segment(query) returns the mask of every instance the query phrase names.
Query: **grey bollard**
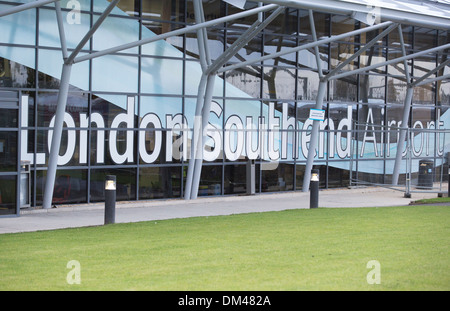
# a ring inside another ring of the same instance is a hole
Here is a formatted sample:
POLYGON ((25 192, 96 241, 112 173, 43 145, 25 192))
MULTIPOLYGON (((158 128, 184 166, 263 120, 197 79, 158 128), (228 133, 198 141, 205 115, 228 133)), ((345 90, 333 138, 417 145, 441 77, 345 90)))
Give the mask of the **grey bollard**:
POLYGON ((105 225, 108 224, 114 224, 115 222, 115 215, 116 193, 116 176, 111 175, 107 175, 106 177, 105 188, 105 215, 104 221, 105 225))
POLYGON ((318 208, 319 196, 319 171, 318 169, 315 169, 311 170, 310 190, 310 208, 318 208))

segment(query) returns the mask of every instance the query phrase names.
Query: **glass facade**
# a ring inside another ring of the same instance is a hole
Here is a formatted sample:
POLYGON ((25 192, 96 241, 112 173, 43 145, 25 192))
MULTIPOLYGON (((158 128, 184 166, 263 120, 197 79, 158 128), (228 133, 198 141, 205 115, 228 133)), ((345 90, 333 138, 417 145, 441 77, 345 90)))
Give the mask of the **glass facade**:
MULTIPOLYGON (((117 200, 139 200, 183 197, 190 152, 190 140, 197 94, 201 73, 196 33, 189 33, 73 65, 55 188, 54 204, 62 204, 103 201, 105 175, 117 175, 117 200)), ((201 175, 199 195, 224 195, 246 193, 246 160, 253 156, 256 160, 256 192, 292 191, 301 189, 312 126, 308 111, 314 107, 319 83, 317 64, 312 48, 220 74, 215 84, 204 166, 201 175), (272 169, 263 169, 268 159, 277 161, 272 169), (242 131, 269 127, 272 131, 242 131)), ((30 198, 32 206, 40 206, 42 202, 62 64, 62 56, 54 5, 45 6, 0 18, 0 214, 15 214, 20 194, 5 189, 18 189, 21 164, 29 164, 30 198)), ((387 130, 387 126, 397 127, 402 118, 402 109, 406 91, 405 69, 402 63, 381 67, 364 73, 330 81, 327 86, 324 121, 320 125, 319 144, 314 163, 320 170, 322 188, 348 186, 352 161, 357 160, 358 174, 377 181, 386 181, 392 173, 397 134, 387 130), (357 151, 353 149, 352 139, 356 139, 357 151)), ((83 48, 80 55, 109 48, 185 27, 195 21, 193 2, 186 0, 122 0, 83 48)), ((246 61, 313 41, 308 11, 288 8, 230 60, 230 64, 246 61)), ((443 80, 415 87, 409 127, 418 128, 449 128, 450 82, 443 80)), ((109 3, 105 0, 62 0, 65 31, 69 49, 73 49, 96 21, 109 3)), ((377 30, 319 46, 322 69, 332 70, 382 31, 377 30)), ((255 15, 208 28, 208 44, 212 59, 218 58, 254 21, 255 15)), ((346 66, 345 70, 357 69, 402 56, 398 32, 393 31, 346 66)), ((449 43, 449 31, 404 26, 403 34, 408 54, 449 43)), ((346 16, 314 13, 317 36, 322 38, 366 27, 363 23, 346 16)), ((448 58, 448 50, 408 61, 407 70, 415 76, 421 76, 448 58)), ((204 2, 205 19, 209 20, 239 12, 237 8, 217 0, 204 2)), ((444 147, 445 142, 423 136, 422 143, 416 146, 416 157, 435 158, 444 147)), ((20 1, 0 1, 0 11, 8 8, 20 1)), ((247 1, 246 9, 257 7, 257 2, 247 1)))

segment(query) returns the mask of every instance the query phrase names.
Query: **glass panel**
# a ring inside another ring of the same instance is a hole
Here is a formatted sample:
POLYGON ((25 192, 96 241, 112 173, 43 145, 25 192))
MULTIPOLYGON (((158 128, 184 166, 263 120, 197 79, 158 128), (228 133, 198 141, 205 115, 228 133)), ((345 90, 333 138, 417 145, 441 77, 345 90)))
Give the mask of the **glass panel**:
POLYGON ((94 59, 92 62, 92 89, 96 91, 115 92, 123 92, 136 93, 138 88, 138 58, 134 57, 114 55, 107 55, 94 59))
MULTIPOLYGON (((117 5, 120 9, 130 16, 139 16, 140 8, 140 3, 141 1, 131 0, 121 0, 117 5)), ((149 1, 142 1, 145 3, 149 1)))
MULTIPOLYGON (((247 169, 245 164, 243 165, 225 165, 224 172, 225 172, 224 179, 224 194, 233 194, 246 193, 247 189, 247 169)), ((259 192, 260 170, 260 165, 255 163, 255 188, 256 192, 259 192)))
MULTIPOLYGON (((220 0, 211 0, 203 2, 203 9, 205 16, 205 20, 207 21, 215 19, 225 15, 224 12, 225 7, 221 5, 222 1, 220 0)), ((193 1, 186 1, 187 3, 187 8, 186 23, 195 23, 195 14, 194 8, 193 1)))
POLYGON ((9 87, 35 87, 35 71, 30 68, 35 68, 35 50, 30 48, 25 48, 6 46, 0 46, 0 86, 9 87))
MULTIPOLYGON (((286 8, 283 13, 277 16, 274 21, 269 24, 264 31, 266 33, 288 35, 296 35, 298 30, 298 10, 291 8, 286 8)), ((266 12, 265 17, 267 18, 273 12, 266 12)), ((291 41, 291 45, 296 43, 291 41)))
POLYGON ((436 46, 437 40, 437 31, 433 29, 431 29, 420 27, 415 27, 414 30, 414 50, 421 51, 425 50, 430 49, 436 46))
MULTIPOLYGON (((18 127, 18 109, 0 109, 0 128, 3 127, 18 127)), ((8 104, 7 102, 0 102, 0 106, 8 104)), ((13 102, 11 104, 16 105, 18 104, 13 102)))
POLYGON ((316 99, 320 80, 316 72, 314 72, 307 70, 298 70, 297 83, 297 100, 310 100, 312 101, 316 99))
MULTIPOLYGON (((295 41, 293 42, 292 38, 285 37, 276 35, 272 35, 264 34, 264 55, 272 54, 284 51, 296 46, 295 41)), ((297 61, 296 57, 296 53, 289 53, 282 56, 271 59, 264 61, 264 65, 275 66, 290 66, 294 67, 296 65, 297 61)))
MULTIPOLYGON (((93 37, 93 50, 102 50, 122 45, 128 43, 134 42, 139 40, 139 31, 140 25, 134 20, 125 18, 108 16, 104 21, 95 33, 93 37)), ((135 47, 120 52, 127 53, 137 53, 139 48, 135 47)), ((99 17, 100 16, 94 16, 94 24, 99 17)))
POLYGON ((412 128, 414 137, 411 141, 411 151, 413 152, 413 156, 417 157, 434 156, 435 154, 435 146, 436 138, 434 133, 427 131, 429 129, 434 129, 442 126, 440 124, 436 124, 435 117, 436 119, 436 112, 434 107, 426 106, 415 106, 412 110, 412 128))
POLYGON ((385 113, 384 103, 380 105, 359 105, 358 112, 358 125, 356 129, 358 130, 358 157, 366 159, 374 159, 383 158, 384 149, 383 142, 385 133, 380 125, 384 125, 385 113))
MULTIPOLYGON (((36 41, 35 39, 36 35, 36 9, 30 9, 20 12, 4 16, 0 20, 0 42, 5 43, 13 44, 17 44, 34 45, 36 41)), ((13 6, 4 4, 0 4, 0 12, 11 8, 13 6)))
POLYGON ((365 103, 376 104, 380 104, 384 103, 385 95, 385 87, 386 77, 383 75, 365 74, 359 75, 359 82, 360 90, 359 94, 360 98, 359 97, 359 102, 365 103))
POLYGON ((7 215, 16 214, 17 191, 16 188, 17 187, 16 176, 0 176, 0 193, 1 197, 0 206, 0 215, 7 215))
POLYGON ((303 181, 305 169, 305 165, 298 165, 297 163, 295 171, 296 186, 296 189, 294 190, 302 190, 303 188, 303 181))
POLYGON ((397 79, 390 76, 388 76, 387 87, 387 102, 389 103, 398 104, 402 104, 403 106, 405 99, 406 95, 407 85, 405 79, 397 79))
MULTIPOLYGON (((54 117, 56 113, 58 94, 57 92, 38 92, 38 127, 48 127, 51 121, 54 117)), ((80 126, 80 113, 88 114, 88 95, 84 93, 69 93, 68 97, 67 102, 66 112, 70 115, 70 118, 67 116, 65 121, 67 121, 74 124, 76 127, 80 126)), ((67 126, 67 122, 66 122, 65 126, 67 126)))
MULTIPOLYGON (((217 27, 209 27, 208 30, 208 42, 207 42, 209 49, 211 59, 214 60, 218 58, 223 53, 224 49, 224 29, 217 27)), ((187 34, 186 39, 186 54, 196 59, 200 59, 199 54, 198 46, 197 37, 195 33, 190 33, 192 34, 187 34)), ((233 41, 236 40, 236 35, 230 34, 231 36, 229 41, 233 41)))
MULTIPOLYGON (((429 83, 414 87, 413 100, 414 105, 418 104, 421 105, 423 104, 434 105, 435 101, 435 83, 429 83)), ((435 55, 425 55, 425 56, 414 58, 414 76, 421 77, 436 67, 436 59, 435 55)), ((437 76, 434 74, 428 78, 433 78, 437 76)))
MULTIPOLYGON (((266 125, 263 129, 260 123, 267 123, 267 116, 264 122, 259 118, 261 106, 261 102, 252 100, 248 101, 244 100, 227 100, 225 107, 225 122, 223 138, 224 144, 224 157, 230 161, 246 161, 246 157, 249 152, 254 154, 253 158, 257 158, 262 153, 259 133, 256 132, 257 128, 266 131, 267 127, 266 125), (251 131, 245 131, 246 129, 253 130, 253 136, 251 131)), ((221 119, 218 120, 214 118, 216 127, 221 128, 221 119)), ((267 136, 263 132, 261 135, 267 136)), ((264 146, 266 146, 266 142, 264 142, 264 146)))
POLYGON ((181 167, 142 167, 138 170, 140 171, 139 180, 139 198, 142 199, 175 198, 181 196, 181 167))
MULTIPOLYGON (((154 129, 154 124, 149 123, 146 130, 139 130, 139 158, 141 164, 149 164, 166 163, 166 139, 167 131, 154 129), (144 146, 141 145, 141 135, 145 136, 144 137, 144 146)), ((180 151, 175 153, 172 148, 172 155, 168 162, 172 162, 174 155, 178 160, 183 155, 182 150, 182 145, 179 147, 180 151)), ((181 141, 181 138, 176 138, 181 141)))
MULTIPOLYGON (((373 47, 367 50, 363 53, 360 55, 359 60, 360 58, 360 62, 359 64, 361 68, 366 67, 384 62, 386 61, 386 49, 377 46, 373 46, 373 47)), ((371 73, 384 74, 386 70, 386 66, 381 66, 383 67, 377 67, 367 72, 371 73)))
POLYGON ((358 75, 351 75, 341 79, 334 79, 330 81, 329 85, 329 92, 330 100, 332 101, 353 102, 357 102, 357 97, 358 75))
POLYGON ((141 96, 140 107, 140 123, 143 129, 148 129, 144 132, 142 129, 139 135, 145 135, 145 148, 141 149, 141 163, 157 163, 180 162, 182 158, 186 159, 190 149, 188 140, 189 134, 187 130, 189 125, 188 120, 182 116, 182 98, 141 96), (142 121, 146 122, 145 128, 142 121), (185 133, 182 129, 186 129, 185 133))
POLYGON ((142 18, 148 18, 154 20, 160 20, 176 22, 184 22, 185 1, 179 0, 174 1, 142 1, 142 18))
MULTIPOLYGON (((308 11, 301 10, 300 13, 301 20, 300 21, 299 46, 307 43, 313 42, 312 34, 309 19, 308 11)), ((316 33, 319 40, 329 36, 329 15, 321 13, 314 13, 314 17, 316 33)), ((317 65, 313 48, 308 50, 303 50, 298 53, 298 59, 301 67, 306 67, 318 70, 317 69, 317 65)), ((328 44, 319 46, 319 51, 322 62, 322 68, 327 70, 328 66, 328 44)))
MULTIPOLYGON (((90 15, 83 13, 75 13, 63 11, 62 15, 63 25, 65 33, 71 35, 66 35, 66 43, 68 48, 73 49, 78 46, 78 45, 90 28, 90 15)), ((41 9, 39 12, 39 45, 42 46, 55 47, 60 48, 61 44, 55 10, 41 9)), ((83 47, 83 49, 89 49, 90 41, 88 41, 83 47)))
MULTIPOLYGON (((351 157, 351 151, 352 147, 351 145, 352 135, 349 129, 354 129, 355 120, 357 120, 356 112, 357 113, 356 105, 346 104, 341 104, 329 103, 329 115, 325 125, 321 121, 321 128, 329 130, 328 134, 324 135, 324 139, 329 139, 322 148, 323 148, 325 152, 328 150, 328 159, 347 159, 351 157)), ((319 149, 319 155, 321 150, 319 149)))
POLYGON ((342 161, 338 162, 329 162, 328 169, 328 181, 327 179, 328 188, 336 188, 349 186, 350 174, 349 175, 350 162, 346 161, 342 161), (336 165, 338 167, 333 167, 336 165))
MULTIPOLYGON (((39 87, 42 89, 58 89, 60 85, 60 81, 62 66, 62 55, 61 51, 44 49, 39 49, 39 56, 38 60, 39 66, 39 87)), ((70 85, 71 89, 77 89, 89 90, 89 62, 83 62, 81 63, 74 64, 71 70, 70 85)))
POLYGON ((438 92, 438 96, 437 101, 438 105, 450 105, 450 82, 448 81, 438 81, 437 84, 438 92))
MULTIPOLYGON (((401 54, 401 42, 399 32, 398 30, 394 30, 388 35, 388 39, 389 55, 390 53, 389 59, 395 58, 401 56, 401 55, 394 55, 399 53, 401 54)), ((406 52, 408 53, 412 50, 413 38, 413 27, 411 26, 403 25, 402 28, 403 41, 404 41, 406 52)))
POLYGON ((289 190, 293 190, 293 184, 294 174, 293 170, 295 165, 290 164, 278 163, 277 169, 267 170, 261 170, 261 174, 262 178, 261 183, 262 192, 284 191, 289 190))
POLYGON ((105 183, 106 175, 116 175, 116 197, 118 201, 123 200, 134 200, 136 197, 136 168, 120 168, 118 169, 93 169, 91 172, 90 196, 92 202, 97 201, 104 201, 105 197, 104 191, 105 187, 105 183))
MULTIPOLYGON (((35 70, 15 62, 9 60, 5 58, 0 57, 0 87, 7 87, 30 88, 35 88, 35 70)), ((32 50, 24 49, 23 52, 29 51, 32 52, 32 50)))
POLYGON ((203 166, 201 174, 200 181, 198 196, 216 195, 220 195, 221 191, 222 175, 222 166, 203 166))
POLYGON ((178 60, 157 58, 153 58, 143 57, 141 60, 141 93, 160 94, 165 94, 182 95, 183 89, 182 91, 183 64, 182 60, 178 60), (176 73, 180 77, 176 79, 170 74, 165 74, 164 72, 176 73))
POLYGON ((142 24, 150 30, 156 34, 166 33, 166 32, 174 30, 183 26, 181 23, 185 20, 185 2, 180 0, 175 1, 142 1, 142 24), (179 25, 172 23, 166 23, 169 21, 179 23, 179 25))
POLYGON ((387 125, 387 129, 385 141, 386 141, 386 157, 390 158, 395 159, 397 150, 397 145, 399 134, 398 128, 401 126, 402 121, 403 109, 403 105, 387 105, 386 107, 387 125))
POLYGON ((254 98, 260 98, 261 94, 260 95, 261 81, 261 75, 259 71, 247 68, 249 70, 244 70, 240 69, 236 70, 228 71, 225 76, 226 78, 226 82, 236 87, 240 90, 246 93, 254 98))
POLYGON ((263 91, 263 98, 295 100, 295 69, 284 68, 276 67, 264 67, 264 71, 263 76, 264 76, 263 91))
MULTIPOLYGON (((56 205, 61 204, 77 203, 86 202, 87 180, 87 170, 57 170, 52 203, 56 205)), ((45 171, 36 171, 36 197, 37 205, 42 204, 47 172, 45 171)))
MULTIPOLYGON (((1 171, 17 171, 17 156, 18 152, 17 139, 17 132, 8 132, 0 131, 0 163, 1 171)), ((3 108, 1 111, 0 112, 3 112, 3 108)))

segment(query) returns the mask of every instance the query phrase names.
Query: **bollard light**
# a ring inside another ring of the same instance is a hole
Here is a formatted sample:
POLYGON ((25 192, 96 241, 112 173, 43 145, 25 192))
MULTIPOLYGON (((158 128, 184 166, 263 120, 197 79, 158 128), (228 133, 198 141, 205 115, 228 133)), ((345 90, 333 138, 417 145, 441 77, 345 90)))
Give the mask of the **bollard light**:
POLYGON ((108 224, 114 224, 115 222, 115 214, 116 192, 116 176, 111 175, 107 175, 106 177, 105 186, 105 216, 104 221, 105 225, 108 224))
POLYGON ((313 169, 312 171, 311 169, 310 189, 310 208, 318 208, 319 194, 319 170, 317 169, 313 169))

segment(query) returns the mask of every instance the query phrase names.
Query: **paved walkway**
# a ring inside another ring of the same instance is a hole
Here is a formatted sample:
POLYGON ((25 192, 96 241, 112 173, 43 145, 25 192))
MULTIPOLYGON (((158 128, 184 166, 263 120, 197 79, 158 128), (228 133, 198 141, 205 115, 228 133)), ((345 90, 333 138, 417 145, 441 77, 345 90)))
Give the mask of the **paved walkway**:
MULTIPOLYGON (((287 193, 261 194, 249 196, 202 197, 196 200, 187 201, 179 199, 144 201, 116 202, 116 223, 123 223, 204 216, 225 215, 244 213, 287 210, 288 209, 309 209, 309 193, 297 192, 285 192, 287 193)), ((0 233, 11 233, 102 225, 104 224, 104 203, 68 205, 50 209, 22 210, 20 217, 12 217, 0 218, 0 233)), ((355 188, 353 189, 340 189, 320 190, 319 195, 319 207, 333 208, 346 207, 364 207, 403 206, 408 205, 413 201, 424 198, 437 198, 437 193, 413 193, 410 199, 404 198, 403 192, 382 188, 355 188)))

